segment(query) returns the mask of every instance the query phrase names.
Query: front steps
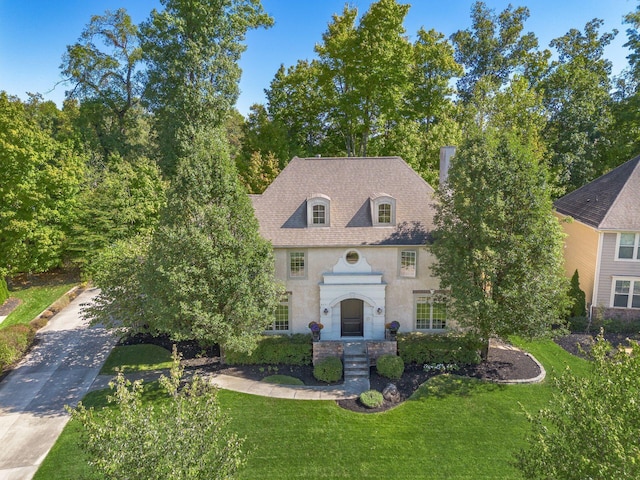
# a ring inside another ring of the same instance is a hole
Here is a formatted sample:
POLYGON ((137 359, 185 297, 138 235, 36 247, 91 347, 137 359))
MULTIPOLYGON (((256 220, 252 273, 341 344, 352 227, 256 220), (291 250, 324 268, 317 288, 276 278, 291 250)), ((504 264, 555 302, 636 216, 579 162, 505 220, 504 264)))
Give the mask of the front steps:
POLYGON ((343 361, 345 386, 350 389, 357 390, 362 392, 370 389, 369 374, 369 360, 367 354, 367 344, 363 341, 348 341, 344 343, 344 352, 343 361))

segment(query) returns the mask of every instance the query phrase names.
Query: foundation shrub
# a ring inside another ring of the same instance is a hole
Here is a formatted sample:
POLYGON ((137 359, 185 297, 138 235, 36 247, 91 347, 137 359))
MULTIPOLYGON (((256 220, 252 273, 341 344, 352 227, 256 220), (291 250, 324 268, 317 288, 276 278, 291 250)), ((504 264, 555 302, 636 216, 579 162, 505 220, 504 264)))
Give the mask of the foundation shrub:
POLYGON ((383 394, 376 390, 369 390, 360 394, 359 399, 362 404, 363 405, 368 408, 375 408, 381 406, 384 402, 383 394))
POLYGON ((376 366, 377 373, 386 378, 394 380, 399 380, 404 372, 404 362, 401 357, 389 354, 386 354, 381 356, 377 359, 376 366))
POLYGON ((406 365, 414 363, 419 364, 439 364, 437 363, 464 365, 477 364, 481 362, 481 352, 487 348, 487 342, 480 339, 476 336, 471 334, 426 334, 415 332, 407 334, 401 334, 397 336, 398 353, 406 365))
POLYGON ((327 357, 321 360, 314 366, 313 373, 314 377, 318 380, 330 383, 339 381, 342 377, 343 373, 343 365, 341 359, 337 357, 327 357))
POLYGON ((14 363, 22 357, 32 343, 35 336, 35 329, 27 325, 19 324, 10 326, 0 330, 0 371, 14 363))
POLYGON ((312 344, 310 335, 300 334, 292 335, 265 335, 259 340, 257 348, 250 354, 235 352, 228 349, 225 353, 225 363, 232 365, 254 365, 258 364, 275 365, 294 365, 299 366, 306 365, 310 365, 312 361, 312 344))
POLYGON ((578 316, 574 317, 570 317, 568 320, 568 328, 571 333, 584 333, 588 332, 589 328, 589 318, 582 316, 578 316))

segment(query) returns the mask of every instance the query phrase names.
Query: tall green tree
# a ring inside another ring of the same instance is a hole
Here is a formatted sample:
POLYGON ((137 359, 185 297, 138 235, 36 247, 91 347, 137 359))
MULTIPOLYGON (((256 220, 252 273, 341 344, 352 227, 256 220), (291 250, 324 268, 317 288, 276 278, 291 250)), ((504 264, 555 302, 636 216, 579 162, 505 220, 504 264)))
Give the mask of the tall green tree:
POLYGON ((148 325, 153 331, 169 333, 175 339, 193 338, 208 342, 213 342, 238 351, 249 351, 255 346, 258 335, 262 333, 271 320, 282 295, 281 287, 276 283, 274 259, 271 245, 259 235, 258 227, 249 198, 239 182, 237 173, 219 133, 200 131, 196 136, 189 155, 181 160, 168 192, 167 203, 153 238, 142 276, 148 325))
POLYGON ((282 64, 265 92, 267 97, 267 107, 265 113, 270 123, 253 121, 253 114, 258 121, 260 113, 259 107, 253 110, 248 119, 248 127, 260 127, 251 129, 262 137, 256 144, 265 146, 252 149, 249 154, 259 150, 262 155, 272 152, 279 158, 282 168, 294 156, 312 156, 319 153, 325 154, 333 150, 326 145, 327 105, 320 86, 320 69, 317 61, 299 60, 295 65, 286 69, 282 64), (281 147, 282 140, 284 140, 286 149, 281 147))
POLYGON ((612 62, 604 58, 604 49, 615 37, 617 30, 600 34, 599 30, 603 24, 602 20, 594 19, 585 25, 583 32, 573 28, 566 34, 551 41, 551 46, 557 50, 558 60, 553 62, 549 74, 541 83, 545 105, 550 118, 544 134, 551 153, 550 166, 562 194, 578 188, 602 174, 608 169, 607 160, 608 151, 611 147, 612 104, 610 75, 612 62))
POLYGON ((124 8, 114 11, 107 11, 102 15, 93 15, 76 43, 68 47, 61 64, 62 74, 73 87, 66 92, 67 98, 77 99, 82 103, 83 117, 92 128, 84 133, 91 131, 96 134, 87 138, 96 141, 95 148, 99 148, 104 159, 114 153, 126 156, 134 141, 135 136, 131 132, 136 130, 141 110, 134 108, 138 105, 142 87, 142 79, 140 70, 142 54, 138 39, 138 29, 124 8))
POLYGON ((241 72, 238 61, 246 47, 243 43, 247 30, 272 25, 273 21, 264 11, 259 0, 161 0, 164 11, 153 10, 149 19, 141 25, 141 40, 147 76, 144 99, 154 115, 160 150, 159 164, 166 176, 172 176, 175 172, 177 159, 185 156, 179 146, 188 144, 200 128, 207 126, 217 127, 223 125, 237 99, 239 92, 238 84, 241 72))
POLYGON ((511 5, 498 14, 488 8, 484 2, 477 1, 473 4, 471 12, 472 24, 470 29, 457 31, 451 37, 455 50, 455 60, 465 68, 464 74, 457 82, 458 93, 465 103, 473 94, 478 95, 477 86, 478 82, 483 81, 482 89, 492 93, 507 83, 514 73, 522 74, 531 81, 540 76, 549 56, 549 51, 538 52, 538 39, 532 32, 523 33, 524 25, 530 14, 528 7, 518 7, 514 9, 511 5))
POLYGON ((70 142, 58 141, 42 128, 20 100, 10 97, 4 92, 0 92, 0 276, 20 272, 43 272, 62 263, 69 230, 83 174, 84 160, 74 149, 70 142))
POLYGON ((616 133, 610 137, 614 145, 608 159, 609 166, 613 167, 640 153, 640 33, 640 7, 636 7, 635 11, 631 12, 624 17, 624 22, 630 26, 626 29, 627 41, 623 46, 629 49, 630 53, 627 57, 629 65, 616 80, 614 96, 614 102, 612 110, 613 118, 612 131, 616 133))
POLYGON ((559 224, 553 215, 546 170, 529 145, 516 134, 507 130, 500 131, 490 128, 464 142, 453 160, 446 186, 439 191, 435 220, 435 241, 431 248, 437 259, 433 271, 440 278, 441 286, 451 290, 453 315, 462 326, 470 328, 484 338, 517 334, 534 337, 545 333, 561 319, 568 304, 566 294, 567 288, 562 267, 562 234, 559 224))
POLYGON ((78 198, 76 214, 71 228, 72 232, 69 247, 74 261, 85 267, 103 249, 112 246, 116 241, 129 239, 138 235, 149 235, 157 223, 160 210, 164 202, 165 184, 156 163, 144 157, 132 161, 114 155, 109 158, 106 166, 102 168, 89 167, 84 187, 78 198))
POLYGON ((403 101, 408 85, 411 45, 406 38, 403 23, 410 6, 398 4, 395 0, 380 0, 371 5, 356 27, 357 10, 346 7, 341 16, 336 15, 323 36, 323 43, 316 45, 321 71, 321 82, 322 90, 332 108, 327 111, 336 133, 342 136, 347 156, 366 156, 368 143, 373 136, 380 132, 386 121, 393 121, 403 105, 403 101))

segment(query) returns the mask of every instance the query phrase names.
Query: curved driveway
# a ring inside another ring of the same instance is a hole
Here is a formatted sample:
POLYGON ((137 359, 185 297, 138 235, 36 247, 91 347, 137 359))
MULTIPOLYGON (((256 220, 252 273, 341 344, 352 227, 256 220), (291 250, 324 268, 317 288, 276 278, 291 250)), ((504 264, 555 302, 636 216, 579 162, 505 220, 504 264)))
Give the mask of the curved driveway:
POLYGON ((102 327, 90 327, 80 313, 83 304, 91 301, 98 292, 95 288, 82 293, 65 308, 51 319, 47 325, 36 334, 37 343, 26 358, 6 377, 0 383, 0 480, 31 479, 69 419, 69 415, 64 410, 65 405, 75 406, 88 390, 117 340, 102 327))

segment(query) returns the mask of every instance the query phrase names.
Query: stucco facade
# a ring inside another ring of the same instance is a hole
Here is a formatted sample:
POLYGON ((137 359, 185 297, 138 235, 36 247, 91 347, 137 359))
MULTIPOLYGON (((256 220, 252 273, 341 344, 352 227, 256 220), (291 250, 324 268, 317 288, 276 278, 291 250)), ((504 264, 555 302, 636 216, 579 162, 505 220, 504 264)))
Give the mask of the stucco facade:
POLYGON ((358 299, 363 301, 363 338, 384 339, 384 324, 396 320, 400 323, 400 331, 411 331, 415 329, 415 298, 417 293, 439 289, 438 280, 430 274, 434 259, 427 247, 421 246, 400 247, 396 246, 375 246, 347 247, 313 247, 305 249, 275 249, 277 277, 285 280, 288 302, 291 333, 309 333, 308 324, 312 321, 323 323, 322 339, 337 340, 341 338, 342 300, 358 299), (289 274, 289 256, 290 252, 303 252, 306 256, 306 276, 292 279, 289 274), (400 272, 400 258, 403 251, 415 252, 417 257, 415 278, 403 277, 400 272), (356 252, 359 260, 352 265, 345 260, 348 252, 356 252))
POLYGON ((434 258, 428 247, 433 226, 433 189, 399 157, 369 157, 365 158, 294 158, 262 195, 251 196, 262 235, 272 242, 275 251, 276 275, 285 285, 286 294, 273 327, 274 333, 309 333, 309 322, 317 322, 323 325, 321 340, 338 340, 355 337, 371 340, 384 340, 386 323, 397 321, 402 332, 417 330, 439 332, 449 326, 438 280, 430 273, 434 258))

